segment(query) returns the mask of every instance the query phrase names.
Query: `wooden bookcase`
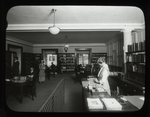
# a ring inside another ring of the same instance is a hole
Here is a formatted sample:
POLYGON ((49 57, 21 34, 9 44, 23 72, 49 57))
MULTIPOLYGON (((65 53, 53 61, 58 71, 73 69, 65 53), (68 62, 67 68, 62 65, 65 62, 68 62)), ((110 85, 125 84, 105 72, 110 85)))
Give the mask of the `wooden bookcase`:
POLYGON ((126 63, 127 69, 127 79, 135 83, 139 84, 143 86, 145 86, 145 51, 136 51, 132 52, 127 52, 126 55, 127 59, 126 57, 127 61, 126 63))
POLYGON ((42 59, 41 54, 42 53, 34 53, 35 58, 37 58, 39 62, 40 63, 42 59))
POLYGON ((70 71, 74 72, 75 70, 75 54, 73 53, 59 53, 59 58, 58 58, 60 62, 61 73, 66 72, 70 72, 70 71))
POLYGON ((25 75, 29 72, 27 71, 30 70, 30 68, 33 63, 35 59, 35 55, 32 53, 23 53, 23 60, 22 58, 23 62, 22 60, 23 66, 23 75, 25 75))
MULTIPOLYGON (((106 60, 107 60, 107 53, 92 53, 91 65, 92 64, 96 64, 99 57, 105 57, 106 60)), ((107 61, 106 61, 106 62, 107 62, 107 61)))

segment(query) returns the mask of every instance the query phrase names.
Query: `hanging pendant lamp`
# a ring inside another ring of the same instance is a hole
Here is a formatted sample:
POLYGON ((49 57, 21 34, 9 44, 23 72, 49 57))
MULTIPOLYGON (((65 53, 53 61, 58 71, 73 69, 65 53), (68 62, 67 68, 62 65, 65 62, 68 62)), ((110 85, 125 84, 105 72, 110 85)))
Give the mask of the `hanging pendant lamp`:
POLYGON ((48 28, 50 33, 54 35, 58 34, 60 32, 60 28, 56 27, 55 24, 55 15, 56 9, 52 9, 52 11, 54 14, 54 25, 48 28))
POLYGON ((64 40, 65 39, 66 39, 66 43, 64 47, 65 52, 67 52, 69 47, 69 44, 67 42, 67 37, 69 36, 65 36, 64 40))

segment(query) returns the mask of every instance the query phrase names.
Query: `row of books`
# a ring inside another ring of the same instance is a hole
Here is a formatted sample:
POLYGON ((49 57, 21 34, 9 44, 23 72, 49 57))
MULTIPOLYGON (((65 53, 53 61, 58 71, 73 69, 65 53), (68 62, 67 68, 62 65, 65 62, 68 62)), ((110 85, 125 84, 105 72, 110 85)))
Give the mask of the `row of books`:
POLYGON ((132 64, 133 63, 127 65, 128 72, 129 71, 141 73, 143 73, 144 75, 145 71, 145 65, 142 65, 132 64))
POLYGON ((75 65, 75 63, 61 63, 61 65, 75 65))
POLYGON ((145 53, 141 54, 127 54, 126 56, 127 62, 145 62, 146 61, 145 58, 145 53))
POLYGON ((75 57, 75 54, 59 54, 59 57, 67 57, 65 56, 70 57, 75 57))
POLYGON ((140 51, 145 50, 145 41, 142 42, 137 43, 133 43, 133 44, 127 46, 128 48, 128 52, 140 51))

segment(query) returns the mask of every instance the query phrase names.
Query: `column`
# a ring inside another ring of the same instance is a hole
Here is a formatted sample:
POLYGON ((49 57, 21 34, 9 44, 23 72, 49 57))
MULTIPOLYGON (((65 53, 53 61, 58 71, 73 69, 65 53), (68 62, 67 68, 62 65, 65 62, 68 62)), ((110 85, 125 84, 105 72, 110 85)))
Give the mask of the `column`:
POLYGON ((124 56, 124 71, 126 74, 126 53, 128 50, 127 49, 127 45, 131 45, 132 43, 132 33, 131 33, 133 29, 124 29, 123 31, 122 29, 123 35, 123 40, 124 46, 123 44, 124 56))

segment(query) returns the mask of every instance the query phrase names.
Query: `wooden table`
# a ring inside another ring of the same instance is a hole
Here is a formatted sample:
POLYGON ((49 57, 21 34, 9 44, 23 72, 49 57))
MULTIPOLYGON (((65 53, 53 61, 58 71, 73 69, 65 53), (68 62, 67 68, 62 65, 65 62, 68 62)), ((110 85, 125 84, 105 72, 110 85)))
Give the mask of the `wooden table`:
POLYGON ((6 84, 5 90, 6 89, 7 91, 8 87, 11 91, 11 88, 14 89, 12 88, 19 87, 20 103, 22 103, 23 99, 23 90, 24 86, 29 85, 31 84, 31 80, 29 80, 22 82, 17 81, 19 82, 16 81, 15 83, 13 80, 9 80, 11 81, 6 81, 5 85, 6 84))
MULTIPOLYGON (((84 81, 82 78, 82 92, 84 105, 85 109, 84 107, 85 111, 90 112, 109 112, 110 110, 108 111, 105 106, 102 100, 102 98, 110 98, 111 96, 106 92, 98 92, 97 94, 93 94, 93 95, 89 92, 88 88, 86 88, 88 85, 88 81, 84 79, 84 81), (88 107, 87 98, 99 98, 103 104, 104 106, 104 108, 102 109, 89 109, 88 107)), ((123 111, 135 111, 139 109, 133 105, 128 101, 125 101, 125 103, 120 105, 122 105, 122 110, 117 110, 120 111, 122 112, 123 111)), ((115 110, 111 110, 111 113, 113 111, 115 110)))

